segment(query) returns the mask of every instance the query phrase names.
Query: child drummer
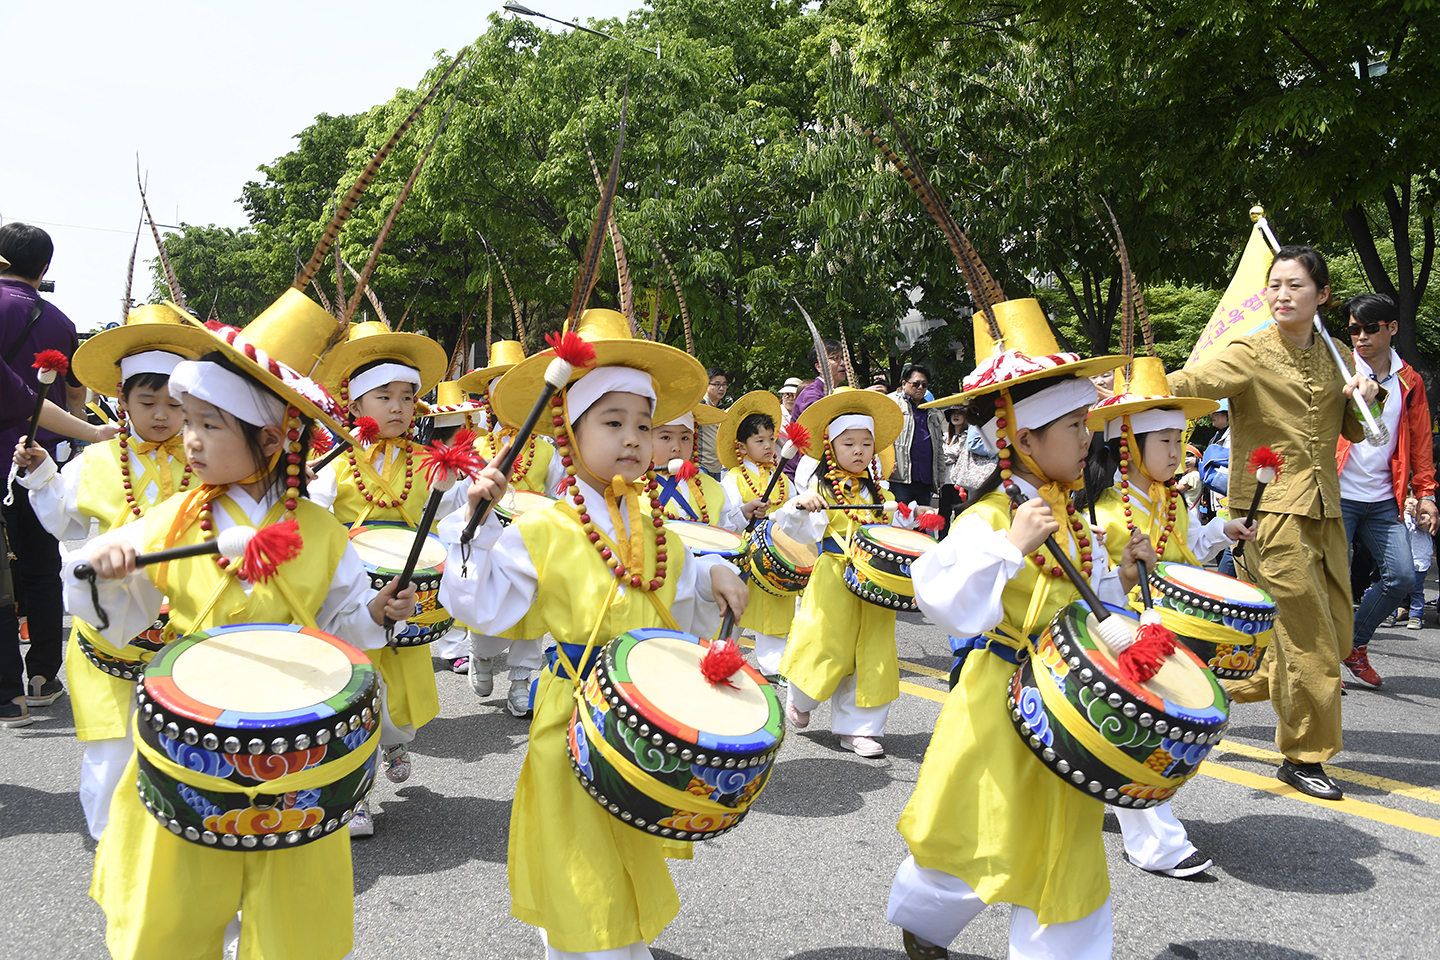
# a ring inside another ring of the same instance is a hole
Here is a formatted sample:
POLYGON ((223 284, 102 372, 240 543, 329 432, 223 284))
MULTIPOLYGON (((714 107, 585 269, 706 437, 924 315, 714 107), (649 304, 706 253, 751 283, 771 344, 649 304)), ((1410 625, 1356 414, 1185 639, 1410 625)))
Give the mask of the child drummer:
MULTIPOLYGON (((180 362, 171 373, 168 390, 183 405, 185 449, 198 484, 150 508, 143 517, 93 540, 83 556, 72 558, 64 573, 68 609, 94 626, 113 645, 122 644, 152 622, 168 594, 170 623, 177 636, 233 623, 283 623, 316 626, 366 650, 385 646, 384 618, 401 620, 415 607, 413 584, 397 596, 394 581, 376 593, 343 528, 328 511, 307 500, 304 461, 315 419, 343 437, 339 408, 320 386, 295 371, 323 354, 336 325, 332 317, 293 288, 242 331, 227 327, 216 333, 201 360, 180 362), (290 519, 296 521, 304 555, 281 563, 270 580, 241 578, 231 560, 212 555, 134 569, 136 554, 217 538, 238 525, 262 528, 290 519), (80 559, 88 560, 99 577, 93 585, 74 576, 80 559)), ((117 960, 163 957, 219 957, 225 929, 244 900, 239 954, 275 960, 338 960, 353 946, 353 888, 349 833, 343 828, 298 846, 253 853, 214 849, 173 834, 143 807, 137 789, 138 760, 133 752, 111 804, 111 819, 99 843, 91 895, 107 914, 106 944, 117 960)))
POLYGON ((685 467, 682 476, 661 477, 661 504, 668 519, 686 520, 714 525, 736 533, 743 531, 759 506, 758 501, 745 502, 697 467, 697 427, 722 424, 727 413, 703 402, 654 429, 654 462, 659 467, 677 459, 696 465, 694 470, 685 467))
MULTIPOLYGON (((554 662, 540 677, 528 748, 512 807, 508 866, 513 916, 541 929, 549 958, 649 958, 646 942, 654 939, 678 912, 679 901, 665 861, 667 842, 628 825, 599 807, 572 774, 565 736, 576 686, 609 640, 630 629, 669 626, 703 635, 713 633, 726 606, 742 613, 749 594, 730 564, 716 557, 696 558, 667 545, 652 473, 651 422, 669 422, 698 402, 708 382, 696 360, 665 344, 631 340, 626 318, 612 310, 587 310, 579 320, 579 335, 594 348, 593 367, 581 363, 553 408, 559 455, 569 459, 566 498, 548 510, 527 512, 506 528, 490 513, 469 546, 459 545, 460 530, 482 498, 493 501, 504 494, 506 479, 490 466, 470 488, 468 506, 442 521, 439 534, 450 546, 440 598, 459 618, 497 634, 520 623, 524 636, 551 632, 558 643, 554 662)), ((505 376, 495 391, 494 402, 499 419, 522 422, 539 394, 550 354, 528 358, 505 376)))
MULTIPOLYGON (((1185 422, 1218 410, 1218 402, 1201 398, 1170 397, 1163 362, 1156 357, 1136 357, 1127 383, 1117 376, 1116 393, 1095 406, 1087 419, 1090 429, 1105 432, 1105 454, 1087 466, 1087 490, 1103 490, 1094 508, 1111 563, 1120 564, 1124 547, 1137 531, 1150 539, 1159 560, 1199 566, 1239 540, 1254 539, 1245 519, 1226 520, 1218 517, 1202 525, 1173 483, 1181 462, 1185 422), (1109 487, 1112 478, 1119 475, 1119 483, 1109 487)), ((1142 809, 1115 807, 1129 860, 1138 867, 1162 875, 1183 878, 1202 873, 1214 862, 1196 849, 1168 803, 1142 809)))
MULTIPOLYGON (((1102 827, 1104 805, 1074 789, 1033 754, 1012 726, 1006 689, 1019 659, 1058 611, 1079 597, 1044 544, 1052 535, 1086 576, 1092 569, 1088 527, 1073 512, 1069 493, 1080 485, 1090 437, 1085 418, 1098 393, 1088 376, 1119 365, 1123 357, 1082 358, 1060 353, 1037 302, 1003 301, 975 314, 976 356, 988 357, 965 382, 965 393, 935 401, 936 407, 967 403, 975 408, 987 442, 1000 452, 1000 463, 940 544, 911 565, 916 599, 926 616, 956 637, 974 637, 955 686, 944 705, 913 795, 898 824, 910 850, 892 885, 887 918, 903 929, 904 948, 913 960, 947 957, 946 947, 987 904, 1011 903, 1011 955, 1096 960, 1110 957, 1113 935, 1102 827), (997 353, 997 340, 1011 348, 997 353)), ((1098 577, 1097 589, 1105 601, 1119 605, 1138 578, 1137 558, 1154 565, 1149 541, 1139 535, 1124 547, 1121 566, 1098 577)))
MULTIPOLYGON (((181 445, 181 404, 168 390, 169 375, 178 363, 214 348, 211 334, 191 324, 176 306, 168 302, 139 307, 130 313, 125 325, 97 333, 77 349, 72 367, 80 381, 98 394, 117 398, 122 433, 107 443, 90 445, 60 471, 39 445, 16 449, 14 460, 28 472, 17 481, 28 489, 32 508, 46 529, 59 540, 88 539, 92 519, 97 520, 99 534, 140 517, 152 506, 189 487, 193 478, 181 445)), ((117 648, 81 619, 74 617, 66 662, 78 738, 84 743, 79 794, 91 837, 98 841, 108 819, 111 798, 132 750, 128 720, 134 706, 135 680, 155 650, 151 640, 143 648, 127 643, 117 648)))
MULTIPOLYGON (((366 417, 375 423, 377 434, 367 450, 349 449, 320 474, 312 488, 311 499, 323 507, 330 507, 336 519, 353 530, 369 522, 401 522, 413 530, 420 521, 429 491, 419 464, 425 448, 411 437, 416 398, 434 387, 446 369, 447 356, 437 342, 417 334, 392 332, 382 321, 353 324, 345 341, 336 347, 317 370, 324 381, 337 389, 354 422, 366 417)), ((392 783, 403 783, 411 775, 412 763, 408 745, 421 727, 439 715, 439 698, 428 646, 385 646, 370 655, 383 680, 381 743, 385 775, 392 783)), ((368 804, 350 823, 351 835, 366 836, 374 832, 368 804)))
MULTIPOLYGON (((435 403, 429 406, 432 428, 431 437, 433 441, 449 445, 460 430, 464 429, 478 434, 477 423, 484 422, 484 413, 482 405, 467 395, 459 381, 443 381, 437 385, 435 403)), ((453 628, 431 646, 433 655, 447 661, 454 673, 469 673, 471 657, 468 631, 453 628)))

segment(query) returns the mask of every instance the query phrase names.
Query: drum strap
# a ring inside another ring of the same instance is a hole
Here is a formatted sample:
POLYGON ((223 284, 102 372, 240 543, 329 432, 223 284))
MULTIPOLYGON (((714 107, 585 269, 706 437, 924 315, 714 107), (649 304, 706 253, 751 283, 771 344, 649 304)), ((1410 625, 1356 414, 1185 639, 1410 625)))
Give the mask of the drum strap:
POLYGON ((375 757, 380 731, 378 722, 367 738, 355 749, 338 760, 315 766, 249 787, 182 767, 144 741, 138 734, 139 714, 131 717, 132 737, 138 754, 163 775, 197 789, 230 794, 243 794, 253 803, 258 795, 272 796, 279 800, 289 793, 320 788, 339 781, 375 757))
MULTIPOLYGON (((408 500, 397 495, 379 470, 378 471, 368 457, 356 457, 356 468, 366 475, 366 482, 377 486, 383 498, 401 501, 400 512, 405 521, 412 529, 416 527, 418 521, 410 514, 408 500)), ((382 441, 376 445, 384 467, 388 468, 390 447, 394 447, 402 454, 404 449, 395 444, 382 441)), ((351 526, 362 526, 376 505, 372 501, 367 503, 351 526)), ((395 462, 399 462, 398 454, 395 462)))
POLYGON ((1184 784, 1188 777, 1167 777, 1157 770, 1128 756, 1103 736, 1095 727, 1065 696, 1058 686, 1048 667, 1038 662, 1033 672, 1044 706, 1054 714, 1057 724, 1106 766, 1136 783, 1151 787, 1173 790, 1184 784))
MULTIPOLYGON (((600 629, 619 594, 619 579, 613 577, 609 589, 579 662, 583 664, 589 664, 592 652, 596 647, 600 629)), ((652 591, 644 590, 644 594, 655 608, 663 625, 676 631, 680 629, 672 614, 656 594, 652 591)), ((557 658, 563 665, 578 692, 582 682, 581 672, 569 658, 565 650, 566 645, 557 641, 556 648, 557 658)))
MULTIPOLYGON (((258 584, 252 589, 261 589, 265 586, 274 587, 298 622, 309 628, 317 628, 313 613, 303 605, 280 570, 263 585, 258 584)), ((189 631, 202 629, 205 622, 229 587, 236 582, 237 564, 232 564, 224 570, 219 583, 200 613, 191 623, 189 631)), ((229 497, 221 497, 218 501, 230 516, 231 520, 238 525, 249 524, 249 519, 229 497)), ((260 526, 265 526, 277 521, 285 501, 277 501, 267 513, 260 526)))
MULTIPOLYGON (((1273 636, 1273 626, 1252 635, 1218 623, 1181 613, 1166 607, 1156 607, 1160 614, 1162 625, 1176 634, 1212 643, 1234 645, 1239 640, 1248 641, 1258 647, 1268 646, 1273 636)), ((1143 604, 1133 598, 1129 605, 1132 610, 1143 611, 1143 604)))

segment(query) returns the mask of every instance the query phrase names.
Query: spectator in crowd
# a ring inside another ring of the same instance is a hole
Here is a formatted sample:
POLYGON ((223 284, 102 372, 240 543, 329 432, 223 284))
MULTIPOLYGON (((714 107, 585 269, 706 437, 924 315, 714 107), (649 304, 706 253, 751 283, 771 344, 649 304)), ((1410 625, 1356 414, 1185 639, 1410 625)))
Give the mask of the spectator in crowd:
POLYGON ((1102 401, 1111 397, 1114 391, 1114 380, 1115 372, 1111 370, 1090 378, 1092 382, 1096 386, 1099 398, 1102 401))
MULTIPOLYGON (((1219 408, 1211 414, 1211 422, 1215 432, 1205 447, 1200 462, 1200 471, 1202 486, 1201 518, 1206 522, 1216 517, 1229 518, 1228 499, 1230 436, 1228 413, 1228 399, 1221 399, 1219 408)), ((1235 576, 1234 559, 1228 547, 1218 557, 1218 571, 1229 576, 1235 576)))
POLYGON ((1361 294, 1348 301, 1342 313, 1350 334, 1356 371, 1378 382, 1386 391, 1378 416, 1390 435, 1382 447, 1340 439, 1337 448, 1341 502, 1347 542, 1363 541, 1380 569, 1380 578, 1366 590, 1354 615, 1354 649, 1343 662, 1358 681, 1376 689, 1384 681, 1368 660, 1368 645, 1379 624, 1413 593, 1415 570, 1401 508, 1408 487, 1418 499, 1416 528, 1432 536, 1440 525, 1440 511, 1436 508, 1431 418, 1422 377, 1401 359, 1390 343, 1398 330, 1398 312, 1392 298, 1377 294, 1361 294))
MULTIPOLYGON (((822 362, 827 363, 831 379, 836 386, 844 385, 847 381, 841 345, 838 339, 827 338, 822 341, 827 355, 822 359, 817 352, 817 348, 812 346, 808 357, 817 374, 815 380, 800 389, 791 412, 791 420, 798 420, 807 406, 826 395, 825 380, 820 374, 822 362)), ((795 479, 796 470, 803 458, 796 456, 785 468, 785 473, 791 480, 795 479)))
POLYGON ((884 374, 875 374, 872 378, 871 384, 867 389, 877 392, 888 394, 891 392, 888 386, 888 381, 884 374))
POLYGON ((782 414, 781 421, 778 429, 784 429, 793 419, 792 413, 798 393, 804 384, 799 378, 791 377, 786 380, 779 392, 779 398, 781 402, 782 414))
MULTIPOLYGON (((724 468, 718 458, 716 450, 716 440, 719 428, 718 424, 697 425, 697 446, 699 465, 701 469, 718 481, 722 479, 724 468)), ((728 388, 728 376, 725 371, 717 367, 712 367, 707 370, 709 385, 701 403, 718 408, 723 408, 728 388)))
POLYGON ((1418 500, 1413 496, 1406 499, 1404 518, 1415 573, 1413 589, 1407 605, 1403 606, 1394 614, 1382 621, 1382 626, 1395 626, 1403 620, 1408 630, 1419 630, 1423 628, 1424 610, 1424 584, 1434 556, 1433 537, 1418 525, 1418 500))
MULTIPOLYGON (((4 509, 6 537, 17 559, 12 568, 15 596, 28 621, 30 649, 22 659, 17 609, 7 604, 0 607, 0 726, 18 726, 30 723, 29 706, 49 706, 64 692, 58 677, 62 662, 62 616, 61 561, 58 542, 42 527, 22 489, 4 509)), ((38 290, 52 260, 53 244, 47 233, 36 226, 13 222, 0 227, 0 358, 0 449, 12 452, 27 430, 38 390, 37 371, 32 367, 36 353, 52 348, 72 357, 78 342, 75 326, 61 310, 41 298, 38 290)), ((116 434, 113 427, 99 428, 67 413, 61 404, 68 402, 66 387, 49 389, 62 403, 46 402, 35 440, 59 463, 57 448, 66 437, 101 443, 116 434)), ((84 397, 83 389, 72 374, 64 383, 84 397)))
POLYGON ((922 506, 930 506, 932 497, 946 481, 947 476, 942 445, 944 441, 944 421, 939 409, 922 410, 930 379, 930 369, 922 364, 913 364, 904 372, 901 389, 889 394, 901 409, 903 416, 902 430, 894 445, 895 465, 889 479, 890 490, 900 502, 913 501, 922 506))

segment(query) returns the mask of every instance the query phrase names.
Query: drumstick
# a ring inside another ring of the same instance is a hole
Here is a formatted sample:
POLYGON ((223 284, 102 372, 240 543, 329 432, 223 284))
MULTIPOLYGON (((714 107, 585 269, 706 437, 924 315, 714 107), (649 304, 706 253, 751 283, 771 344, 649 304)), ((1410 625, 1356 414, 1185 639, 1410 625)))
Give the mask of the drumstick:
MULTIPOLYGON (((525 447, 539 419, 558 391, 566 386, 576 367, 589 367, 595 360, 594 348, 571 330, 563 334, 553 333, 546 336, 555 354, 544 373, 544 387, 522 426, 495 466, 502 473, 508 477, 519 451, 525 447)), ((460 543, 464 545, 469 543, 492 506, 491 499, 485 498, 480 501, 460 537, 460 543)))
MULTIPOLYGON (((69 361, 61 351, 49 349, 35 354, 33 366, 38 372, 36 376, 39 386, 33 411, 27 431, 22 438, 26 447, 30 446, 38 429, 38 424, 50 386, 57 378, 66 374, 69 369, 69 361)), ((16 476, 24 476, 27 472, 21 467, 16 476)))
MULTIPOLYGON (((1261 446, 1252 452, 1248 465, 1250 471, 1256 477, 1256 487, 1246 517, 1247 527, 1255 524, 1260 504, 1266 487, 1277 478, 1285 459, 1267 446, 1261 446)), ((1244 540, 1237 541, 1234 551, 1237 555, 1244 555, 1244 540)))
POLYGON ((673 474, 677 473, 687 461, 679 458, 670 459, 664 466, 658 465, 653 467, 655 472, 673 474))
MULTIPOLYGON (((218 554, 233 559, 242 557, 257 531, 251 526, 236 526, 222 532, 212 540, 205 540, 195 544, 168 548, 150 553, 136 555, 134 564, 136 569, 152 564, 212 554, 218 554)), ((86 561, 76 565, 73 571, 77 581, 88 580, 90 584, 92 603, 98 616, 100 630, 109 629, 110 619, 99 602, 97 576, 93 566, 86 561)))
POLYGON ((888 513, 894 513, 899 505, 896 501, 886 501, 886 502, 875 504, 841 504, 827 505, 822 509, 829 510, 841 511, 856 510, 882 510, 888 513))
MULTIPOLYGON (((373 418, 365 417, 356 418, 354 435, 361 443, 371 443, 378 435, 378 424, 373 418)), ((350 443, 337 438, 329 452, 319 459, 308 464, 309 468, 317 473, 344 452, 350 449, 350 443)))
MULTIPOLYGON (((1364 421, 1366 441, 1373 446, 1386 446, 1389 441, 1389 430, 1381 423, 1377 423, 1367 404, 1357 395, 1353 399, 1364 421)), ((1327 345, 1341 375, 1342 379, 1348 381, 1351 376, 1337 348, 1325 327, 1318 312, 1314 315, 1314 325, 1320 336, 1327 345)))
MULTIPOLYGON (((798 455, 808 450, 810 442, 810 432, 798 423, 793 421, 786 425, 782 432, 785 437, 777 463, 761 499, 767 506, 787 464, 798 455)), ((751 519, 747 529, 754 529, 764 517, 757 515, 751 519)))

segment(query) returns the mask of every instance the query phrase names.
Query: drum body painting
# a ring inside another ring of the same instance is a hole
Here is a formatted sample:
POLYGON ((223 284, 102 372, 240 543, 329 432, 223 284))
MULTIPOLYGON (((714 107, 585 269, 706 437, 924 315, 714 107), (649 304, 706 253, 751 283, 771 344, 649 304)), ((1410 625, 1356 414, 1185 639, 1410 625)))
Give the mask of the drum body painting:
POLYGON ((159 615, 149 628, 129 641, 127 647, 133 647, 138 656, 131 658, 115 657, 99 649, 81 632, 77 631, 76 636, 77 645, 87 660, 98 669, 112 676, 125 680, 138 680, 143 674, 145 665, 154 653, 162 649, 166 641, 165 630, 168 624, 168 604, 163 604, 159 615))
POLYGON ((749 530, 744 537, 745 555, 744 562, 751 574, 751 582, 766 592, 776 596, 793 596, 803 591, 808 584, 819 553, 818 544, 797 542, 778 528, 772 518, 766 520, 749 530))
MULTIPOLYGON (((1033 655, 1016 669, 1008 691, 1013 725, 1032 751, 1058 776, 1088 795, 1117 806, 1152 807, 1170 798, 1193 774, 1223 734, 1229 718, 1228 699, 1212 674, 1188 648, 1179 645, 1151 680, 1137 685, 1120 675, 1114 654, 1100 637, 1095 620, 1083 603, 1075 602, 1060 612, 1036 644, 1033 655)), ((1134 630, 1138 628, 1138 617, 1111 609, 1134 630)))
POLYGON ((572 769, 586 791, 607 811, 632 826, 658 837, 704 841, 737 827, 765 786, 785 735, 781 702, 763 676, 747 664, 726 683, 710 685, 698 667, 711 642, 680 631, 658 628, 626 632, 606 646, 581 689, 568 731, 572 769))
POLYGON ((883 524, 869 524, 859 528, 850 539, 848 560, 844 574, 846 584, 852 592, 866 601, 898 611, 917 611, 910 567, 915 560, 937 545, 937 541, 924 533, 883 524))
POLYGON ((557 502, 556 498, 550 497, 543 494, 511 488, 507 488, 506 492, 499 502, 493 505, 493 512, 503 525, 508 525, 516 520, 521 515, 532 510, 545 509, 557 502))
POLYGON ((1155 607, 1160 611, 1162 622, 1221 679, 1246 680, 1257 671, 1273 634, 1276 606, 1269 594, 1255 585, 1204 568, 1160 561, 1150 575, 1155 607))
POLYGON ((694 556, 718 555, 737 564, 740 563, 745 552, 745 544, 742 536, 720 527, 695 521, 675 519, 666 519, 665 524, 666 538, 677 537, 694 556))
POLYGON ((323 631, 289 624, 244 624, 198 632, 171 643, 153 659, 137 688, 139 771, 137 787, 147 810, 174 834, 205 846, 238 851, 293 847, 318 839, 346 825, 370 790, 375 770, 379 701, 378 672, 364 652, 323 631))
MULTIPOLYGON (((428 534, 412 578, 417 591, 415 613, 394 630, 394 638, 396 646, 411 646, 427 644, 441 639, 455 623, 439 603, 438 594, 447 552, 442 542, 433 534, 428 534)), ((415 530, 400 523, 376 522, 350 529, 350 540, 369 574, 372 589, 378 591, 402 572, 414 540, 415 530)))

